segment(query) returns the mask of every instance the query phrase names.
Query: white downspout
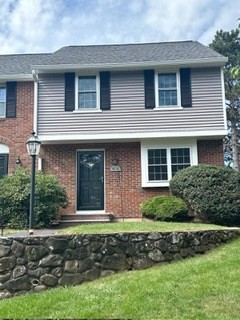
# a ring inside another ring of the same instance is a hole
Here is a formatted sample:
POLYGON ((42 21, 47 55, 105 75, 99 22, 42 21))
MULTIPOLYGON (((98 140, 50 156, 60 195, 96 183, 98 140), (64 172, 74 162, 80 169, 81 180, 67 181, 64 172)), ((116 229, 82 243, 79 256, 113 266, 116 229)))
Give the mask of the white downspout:
POLYGON ((37 124, 38 118, 38 80, 39 82, 38 77, 37 70, 32 70, 32 74, 34 79, 34 102, 33 119, 33 130, 36 134, 37 136, 38 122, 37 124))

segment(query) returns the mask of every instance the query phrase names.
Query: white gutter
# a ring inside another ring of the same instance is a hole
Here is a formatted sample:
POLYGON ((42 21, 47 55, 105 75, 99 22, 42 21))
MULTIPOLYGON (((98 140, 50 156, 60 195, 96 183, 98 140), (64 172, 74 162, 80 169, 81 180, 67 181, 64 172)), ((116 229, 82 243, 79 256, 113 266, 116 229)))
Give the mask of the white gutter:
POLYGON ((133 62, 131 63, 107 63, 85 64, 64 64, 42 65, 33 65, 32 68, 37 70, 35 71, 39 73, 40 71, 49 70, 55 71, 60 70, 65 71, 63 70, 78 69, 103 69, 130 68, 153 68, 171 66, 183 66, 181 65, 188 66, 198 65, 211 66, 223 66, 229 59, 225 57, 219 57, 217 58, 198 59, 186 60, 176 60, 154 61, 133 62))
POLYGON ((33 81, 33 77, 32 74, 13 74, 11 75, 0 75, 0 82, 15 81, 33 81))
POLYGON ((224 71, 222 67, 221 70, 221 79, 222 91, 223 107, 224 123, 225 129, 227 129, 227 116, 226 103, 225 92, 224 77, 224 71))

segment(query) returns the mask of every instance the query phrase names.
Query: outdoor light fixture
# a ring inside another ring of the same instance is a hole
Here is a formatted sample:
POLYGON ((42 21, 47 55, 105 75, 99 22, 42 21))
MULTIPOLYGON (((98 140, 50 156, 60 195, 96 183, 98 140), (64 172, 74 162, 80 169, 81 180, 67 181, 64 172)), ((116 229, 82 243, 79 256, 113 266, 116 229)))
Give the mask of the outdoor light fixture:
POLYGON ((32 158, 32 162, 31 179, 30 201, 29 223, 29 233, 30 235, 33 234, 34 216, 34 206, 35 186, 35 164, 36 156, 39 154, 40 150, 41 143, 38 138, 35 134, 35 132, 32 132, 32 136, 29 139, 26 144, 28 153, 32 158))
POLYGON ((22 164, 20 157, 21 156, 18 156, 16 161, 15 162, 16 165, 21 166, 22 164))

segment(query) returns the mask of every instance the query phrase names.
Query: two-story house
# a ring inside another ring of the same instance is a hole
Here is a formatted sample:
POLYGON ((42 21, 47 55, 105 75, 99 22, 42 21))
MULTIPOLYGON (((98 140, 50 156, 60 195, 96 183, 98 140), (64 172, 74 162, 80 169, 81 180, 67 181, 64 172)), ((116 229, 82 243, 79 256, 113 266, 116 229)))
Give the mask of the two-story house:
POLYGON ((227 132, 226 122, 223 73, 222 68, 228 59, 195 41, 172 42, 141 44, 64 47, 52 54, 8 56, 7 61, 15 60, 8 69, 14 72, 10 78, 0 76, 0 108, 4 109, 0 123, 0 154, 9 156, 9 163, 19 156, 23 164, 27 159, 26 151, 22 149, 33 127, 42 143, 41 154, 43 169, 57 176, 62 184, 66 186, 71 203, 65 214, 75 214, 94 213, 98 215, 111 212, 116 218, 141 218, 139 207, 144 200, 158 194, 167 193, 170 179, 178 170, 200 163, 223 165, 223 155, 222 140, 227 132), (8 109, 8 97, 13 86, 17 87, 17 119, 7 119, 8 109), (20 66, 21 58, 25 64, 25 77, 17 70, 13 71, 15 64, 20 66), (8 141, 8 131, 15 125, 13 137, 8 141), (9 89, 9 80, 13 81, 9 89))

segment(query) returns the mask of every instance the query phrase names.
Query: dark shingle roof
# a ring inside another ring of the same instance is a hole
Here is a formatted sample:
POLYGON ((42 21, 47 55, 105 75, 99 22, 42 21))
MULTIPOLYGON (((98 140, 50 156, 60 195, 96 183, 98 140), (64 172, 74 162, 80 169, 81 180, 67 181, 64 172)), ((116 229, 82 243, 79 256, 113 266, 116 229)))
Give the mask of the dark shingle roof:
POLYGON ((132 44, 108 45, 73 46, 66 46, 53 53, 39 54, 26 54, 4 55, 0 55, 0 76, 8 75, 31 74, 31 66, 43 66, 74 65, 90 65, 88 66, 99 64, 120 64, 143 63, 152 62, 159 63, 166 61, 180 61, 212 59, 221 61, 224 57, 210 48, 203 45, 196 41, 183 41, 181 42, 170 42, 154 43, 132 44))
POLYGON ((218 58, 223 56, 221 55, 210 48, 203 45, 195 41, 183 41, 181 42, 170 42, 154 43, 134 44, 112 45, 86 46, 70 46, 64 47, 53 53, 51 58, 52 64, 83 64, 118 63, 149 62, 149 61, 158 62, 172 60, 204 59, 211 58, 218 58))
POLYGON ((13 55, 0 55, 0 75, 10 75, 27 74, 31 74, 31 65, 38 64, 43 64, 48 62, 49 57, 51 57, 51 54, 15 54, 13 55))

